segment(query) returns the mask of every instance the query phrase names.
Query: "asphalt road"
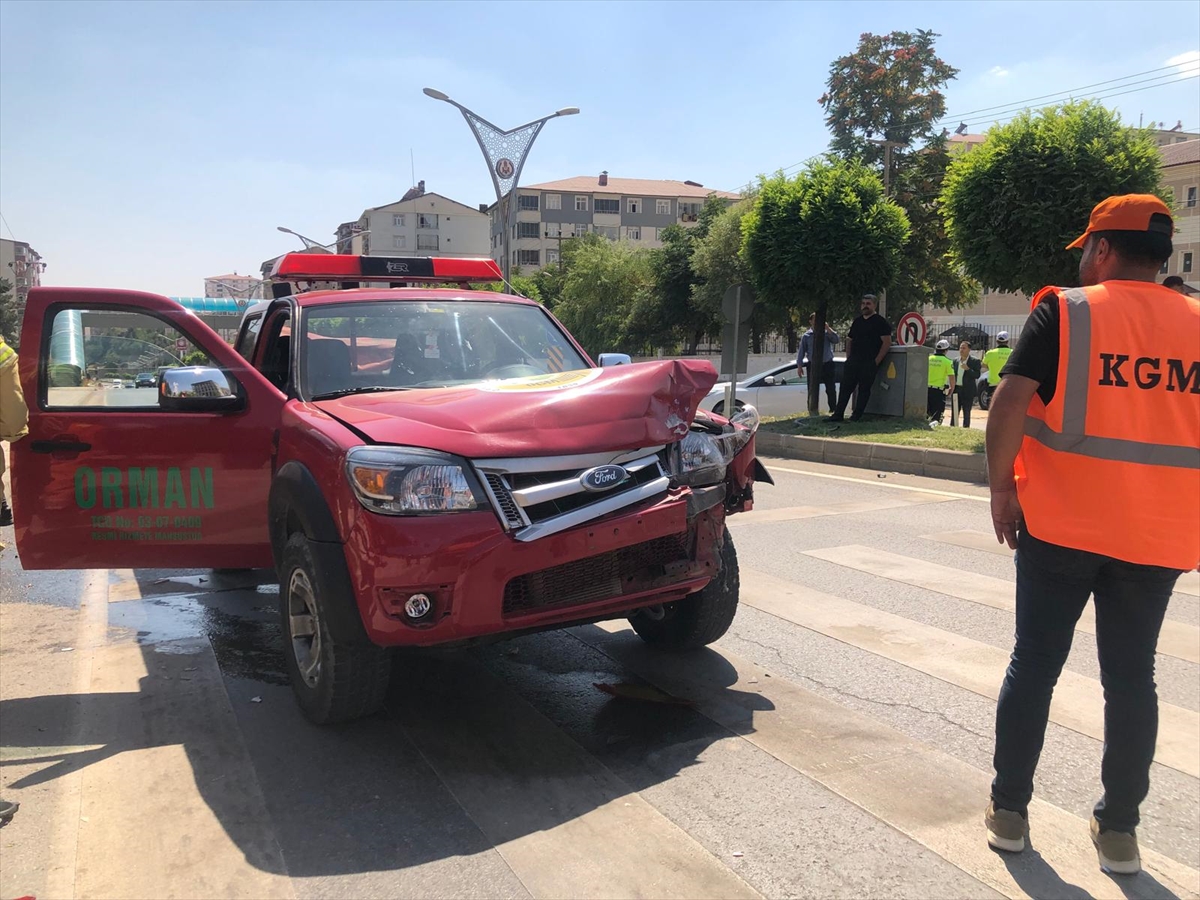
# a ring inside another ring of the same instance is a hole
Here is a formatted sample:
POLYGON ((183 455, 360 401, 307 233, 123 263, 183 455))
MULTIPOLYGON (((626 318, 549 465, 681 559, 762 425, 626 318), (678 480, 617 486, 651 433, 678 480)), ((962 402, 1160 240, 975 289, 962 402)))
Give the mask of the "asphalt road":
POLYGON ((1057 692, 1032 811, 1032 849, 1015 858, 987 850, 981 823, 989 778, 995 696, 1011 646, 1013 559, 989 534, 984 490, 961 483, 767 459, 778 485, 761 487, 756 510, 730 520, 742 570, 743 604, 731 632, 711 650, 665 657, 646 648, 622 622, 537 635, 482 649, 414 655, 398 660, 387 712, 349 727, 319 729, 302 720, 283 677, 274 578, 163 571, 23 572, 13 554, 11 528, 0 532, 0 671, 0 794, 23 804, 14 822, 0 832, 0 896, 73 897, 997 897, 1196 897, 1200 891, 1200 580, 1186 575, 1171 603, 1158 660, 1162 732, 1140 834, 1146 871, 1135 878, 1101 874, 1087 835, 1087 816, 1096 797, 1103 732, 1095 643, 1085 616, 1057 692), (596 684, 653 686, 686 704, 615 698, 596 684))

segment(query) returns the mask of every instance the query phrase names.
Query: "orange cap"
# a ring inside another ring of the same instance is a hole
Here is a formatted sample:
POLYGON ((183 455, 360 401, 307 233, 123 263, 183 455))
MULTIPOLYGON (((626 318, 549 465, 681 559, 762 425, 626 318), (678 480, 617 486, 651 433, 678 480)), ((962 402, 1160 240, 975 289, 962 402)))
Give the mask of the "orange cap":
POLYGON ((1092 211, 1087 229, 1084 234, 1068 245, 1066 249, 1077 249, 1083 246, 1089 234, 1100 231, 1130 231, 1166 233, 1169 237, 1173 232, 1173 224, 1164 232, 1162 226, 1151 222, 1153 214, 1161 214, 1171 218, 1170 210, 1159 197, 1147 194, 1130 194, 1109 197, 1096 205, 1092 211))

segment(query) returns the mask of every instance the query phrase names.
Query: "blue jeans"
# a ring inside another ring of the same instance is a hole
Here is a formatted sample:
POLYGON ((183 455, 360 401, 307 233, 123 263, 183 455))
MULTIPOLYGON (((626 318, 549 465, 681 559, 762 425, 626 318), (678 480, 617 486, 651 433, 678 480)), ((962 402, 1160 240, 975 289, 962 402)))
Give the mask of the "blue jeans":
POLYGON ((1108 557, 1046 543, 1023 530, 1016 555, 1016 643, 998 701, 992 799, 996 807, 1025 813, 1033 793, 1033 777, 1044 742, 1052 693, 1071 646, 1075 626, 1090 596, 1094 594, 1097 644, 1105 702, 1105 736, 1101 776, 1104 793, 1094 812, 1102 828, 1131 833, 1139 822, 1138 808, 1149 790, 1149 772, 1156 744, 1158 713, 1154 671, 1156 642, 1179 570, 1127 563, 1108 557))

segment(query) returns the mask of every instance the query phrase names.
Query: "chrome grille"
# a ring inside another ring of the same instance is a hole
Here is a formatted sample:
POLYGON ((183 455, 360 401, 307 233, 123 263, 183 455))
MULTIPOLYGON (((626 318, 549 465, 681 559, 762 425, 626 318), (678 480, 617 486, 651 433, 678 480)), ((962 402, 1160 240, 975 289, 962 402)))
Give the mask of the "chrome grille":
POLYGON ((665 492, 669 483, 661 462, 662 446, 631 451, 570 456, 475 461, 475 465, 485 483, 493 506, 508 530, 521 540, 532 540, 567 529, 665 492), (603 491, 589 491, 584 488, 580 477, 590 469, 609 464, 622 465, 629 476, 614 488, 603 491))

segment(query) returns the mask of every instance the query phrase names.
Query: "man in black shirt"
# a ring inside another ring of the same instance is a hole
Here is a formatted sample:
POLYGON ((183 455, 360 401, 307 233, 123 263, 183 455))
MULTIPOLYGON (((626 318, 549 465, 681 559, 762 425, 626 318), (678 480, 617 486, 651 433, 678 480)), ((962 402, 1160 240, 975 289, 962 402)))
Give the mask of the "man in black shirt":
POLYGON ((876 313, 876 297, 867 293, 861 300, 861 314, 853 322, 846 341, 847 356, 836 409, 830 417, 830 421, 844 421, 844 413, 852 393, 857 389, 857 395, 850 421, 859 421, 865 411, 878 368, 891 346, 891 326, 885 319, 876 313))

